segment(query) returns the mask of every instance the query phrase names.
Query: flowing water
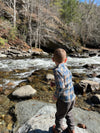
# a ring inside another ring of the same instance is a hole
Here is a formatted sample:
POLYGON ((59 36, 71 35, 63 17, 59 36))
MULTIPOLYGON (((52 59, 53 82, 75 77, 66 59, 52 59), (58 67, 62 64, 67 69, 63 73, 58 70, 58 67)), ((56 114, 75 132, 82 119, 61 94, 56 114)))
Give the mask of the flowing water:
MULTIPOLYGON (((0 98, 0 115, 3 117, 0 117, 0 128, 1 130, 5 130, 6 128, 12 130, 13 124, 14 124, 16 120, 15 116, 13 119, 13 116, 11 112, 17 101, 15 99, 11 98, 9 94, 16 88, 17 85, 21 86, 26 85, 28 80, 27 79, 27 77, 33 79, 32 82, 29 82, 30 85, 37 90, 37 93, 32 99, 48 102, 53 103, 52 97, 55 90, 47 84, 48 83, 44 81, 44 77, 42 77, 48 73, 46 72, 52 72, 51 69, 55 67, 55 65, 51 58, 36 58, 32 59, 26 58, 28 59, 1 59, 0 62, 0 89, 2 88, 4 89, 4 93, 1 93, 0 98), (8 124, 4 118, 10 119, 8 124), (36 72, 35 73, 36 70, 40 70, 36 72), (34 72, 35 72, 33 75, 31 74, 34 72), (8 112, 10 112, 11 117, 8 112), (12 119, 14 120, 12 123, 12 119), (22 82, 25 81, 26 81, 26 82, 22 82), (10 128, 9 126, 10 124, 10 128)), ((96 57, 84 58, 76 58, 68 57, 68 60, 66 64, 71 71, 74 76, 78 74, 79 76, 84 74, 87 75, 91 74, 96 73, 96 75, 99 75, 98 78, 96 76, 89 79, 96 81, 100 83, 100 57, 94 56, 96 57), (86 65, 91 67, 86 68, 82 66, 86 65)), ((86 109, 88 108, 89 109, 100 112, 100 108, 98 107, 92 107, 92 104, 88 104, 86 101, 91 95, 91 94, 84 96, 76 96, 79 98, 77 98, 75 106, 86 109)), ((90 77, 86 76, 85 79, 90 77)), ((22 99, 16 99, 19 100, 19 101, 22 99)))
MULTIPOLYGON (((0 60, 0 86, 1 86, 5 89, 7 84, 10 82, 14 83, 13 88, 21 82, 26 80, 26 76, 27 78, 32 73, 37 70, 44 69, 50 69, 54 67, 55 65, 50 58, 37 58, 31 59, 27 58, 29 59, 4 59, 0 60)), ((85 73, 90 74, 95 72, 98 75, 100 75, 100 57, 94 56, 95 57, 85 58, 76 58, 68 57, 68 60, 66 64, 66 65, 71 68, 70 69, 72 73, 82 73, 80 74, 85 73), (86 64, 90 65, 94 65, 96 66, 91 69, 89 69, 82 67, 86 64)), ((92 80, 100 82, 100 78, 95 78, 97 77, 90 79, 92 80)))

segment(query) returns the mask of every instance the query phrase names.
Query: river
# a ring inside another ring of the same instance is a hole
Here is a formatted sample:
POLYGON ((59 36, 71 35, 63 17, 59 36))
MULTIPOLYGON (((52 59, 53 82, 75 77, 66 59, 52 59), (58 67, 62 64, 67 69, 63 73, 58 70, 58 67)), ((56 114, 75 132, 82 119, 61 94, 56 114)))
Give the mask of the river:
MULTIPOLYGON (((49 58, 35 58, 33 59, 27 58, 25 59, 1 59, 0 62, 0 86, 4 88, 5 89, 7 84, 10 82, 14 83, 13 88, 21 82, 26 80, 27 77, 32 73, 37 70, 42 69, 50 69, 54 67, 55 65, 53 61, 49 58)), ((87 73, 87 74, 96 73, 98 75, 100 75, 100 57, 96 56, 92 57, 86 58, 76 58, 68 57, 68 60, 66 64, 70 69, 72 73, 80 73, 78 74, 87 73), (96 66, 91 69, 86 69, 88 68, 82 67, 86 64, 91 66, 92 65, 96 66)), ((100 78, 95 77, 93 78, 90 79, 94 81, 100 82, 100 78)))

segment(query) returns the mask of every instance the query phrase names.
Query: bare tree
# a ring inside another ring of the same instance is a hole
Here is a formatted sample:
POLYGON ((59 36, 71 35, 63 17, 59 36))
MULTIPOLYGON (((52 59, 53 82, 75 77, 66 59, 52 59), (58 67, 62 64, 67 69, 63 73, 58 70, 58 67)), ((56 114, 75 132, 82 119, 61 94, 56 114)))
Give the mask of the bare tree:
POLYGON ((13 22, 14 20, 14 29, 16 26, 16 0, 14 0, 14 8, 13 6, 14 13, 14 17, 13 15, 14 19, 13 22))

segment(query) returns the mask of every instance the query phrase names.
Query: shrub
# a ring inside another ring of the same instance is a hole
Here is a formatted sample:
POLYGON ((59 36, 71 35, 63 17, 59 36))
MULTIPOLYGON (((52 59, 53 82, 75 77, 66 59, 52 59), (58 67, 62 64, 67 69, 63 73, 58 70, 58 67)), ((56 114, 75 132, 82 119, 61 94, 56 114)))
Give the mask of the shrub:
POLYGON ((17 32, 16 28, 11 28, 8 33, 8 40, 14 40, 16 38, 17 32))

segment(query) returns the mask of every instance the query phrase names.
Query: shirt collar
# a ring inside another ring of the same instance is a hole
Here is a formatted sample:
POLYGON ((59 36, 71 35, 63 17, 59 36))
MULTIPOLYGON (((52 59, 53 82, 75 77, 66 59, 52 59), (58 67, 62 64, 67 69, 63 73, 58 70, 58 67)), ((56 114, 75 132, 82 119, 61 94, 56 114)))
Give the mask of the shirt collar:
POLYGON ((60 63, 60 64, 55 67, 55 68, 64 67, 65 65, 65 63, 60 63))

